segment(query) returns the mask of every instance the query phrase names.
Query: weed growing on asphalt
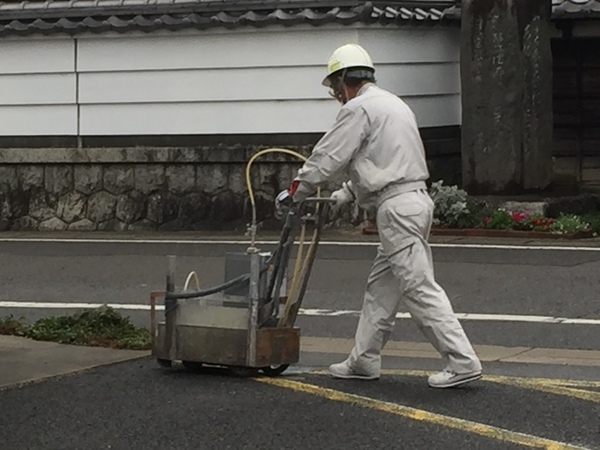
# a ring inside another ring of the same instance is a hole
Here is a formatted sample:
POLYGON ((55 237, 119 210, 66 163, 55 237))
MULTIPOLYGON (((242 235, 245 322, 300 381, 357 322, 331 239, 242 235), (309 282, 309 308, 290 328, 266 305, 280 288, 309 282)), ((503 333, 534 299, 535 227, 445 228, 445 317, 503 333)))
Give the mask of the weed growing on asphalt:
POLYGON ((4 318, 0 318, 0 334, 17 335, 31 338, 35 340, 50 341, 66 344, 105 347, 124 349, 141 350, 149 349, 151 340, 149 331, 144 328, 137 327, 131 323, 129 318, 121 315, 113 309, 108 307, 101 308, 65 316, 53 316, 40 319, 30 325, 25 325, 21 319, 16 319, 11 316, 4 318))

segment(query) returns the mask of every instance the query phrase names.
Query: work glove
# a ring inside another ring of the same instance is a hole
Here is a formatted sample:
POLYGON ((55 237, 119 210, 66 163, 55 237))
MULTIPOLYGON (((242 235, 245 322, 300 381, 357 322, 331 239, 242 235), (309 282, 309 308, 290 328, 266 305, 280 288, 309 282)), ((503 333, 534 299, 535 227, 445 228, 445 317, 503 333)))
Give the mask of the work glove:
POLYGON ((277 196, 275 200, 275 211, 274 215, 277 219, 281 220, 286 216, 290 209, 293 202, 290 192, 286 188, 286 190, 280 192, 277 196))
POLYGON ((298 180, 294 180, 288 189, 280 192, 277 196, 275 200, 275 217, 280 220, 284 218, 288 213, 292 206, 294 202, 293 197, 297 190, 300 182, 298 180))
POLYGON ((355 197, 350 187, 348 182, 344 182, 341 188, 335 191, 331 194, 330 198, 336 201, 332 208, 332 212, 337 212, 342 205, 350 203, 354 201, 355 197))

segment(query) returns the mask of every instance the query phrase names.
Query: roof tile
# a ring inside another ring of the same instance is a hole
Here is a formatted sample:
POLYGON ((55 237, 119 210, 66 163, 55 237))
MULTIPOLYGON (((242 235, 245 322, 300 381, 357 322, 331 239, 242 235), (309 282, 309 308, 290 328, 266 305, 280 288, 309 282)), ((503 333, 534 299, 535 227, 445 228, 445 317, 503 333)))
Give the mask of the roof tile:
MULTIPOLYGON (((45 34, 62 32, 71 34, 88 31, 96 32, 113 31, 124 32, 138 30, 147 32, 162 28, 173 30, 191 27, 201 29, 218 27, 235 28, 243 26, 262 27, 273 24, 289 26, 301 23, 307 23, 315 26, 331 23, 350 24, 358 22, 402 25, 409 24, 434 24, 454 22, 460 17, 460 10, 453 0, 436 0, 416 2, 395 0, 367 2, 356 0, 133 0, 57 0, 10 2, 0 0, 0 36, 39 33, 45 34)), ((600 0, 552 0, 553 18, 600 18, 600 0)))

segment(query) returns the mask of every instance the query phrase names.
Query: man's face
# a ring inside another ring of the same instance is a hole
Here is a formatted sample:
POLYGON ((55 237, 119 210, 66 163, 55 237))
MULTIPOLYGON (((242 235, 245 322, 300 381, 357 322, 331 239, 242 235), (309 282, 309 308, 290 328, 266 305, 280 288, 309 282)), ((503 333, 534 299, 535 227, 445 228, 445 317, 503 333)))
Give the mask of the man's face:
POLYGON ((343 105, 346 104, 349 99, 346 87, 344 84, 340 75, 334 76, 330 79, 331 87, 329 93, 330 95, 343 105))

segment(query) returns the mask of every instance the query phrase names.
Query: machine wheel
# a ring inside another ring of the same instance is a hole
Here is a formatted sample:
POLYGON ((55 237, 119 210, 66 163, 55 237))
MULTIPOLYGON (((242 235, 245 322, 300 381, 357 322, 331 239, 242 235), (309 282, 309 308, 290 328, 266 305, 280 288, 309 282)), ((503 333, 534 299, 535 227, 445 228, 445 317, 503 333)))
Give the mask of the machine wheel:
POLYGON ((170 360, 162 359, 158 359, 156 360, 159 366, 165 368, 170 368, 172 367, 172 363, 170 360))
POLYGON ((269 366, 261 368, 261 370, 266 376, 271 377, 276 377, 282 374, 289 366, 289 364, 284 364, 282 365, 277 365, 269 366))
POLYGON ((194 361, 182 361, 181 363, 186 370, 193 371, 199 371, 203 369, 203 363, 194 361))
POLYGON ((236 366, 231 366, 233 367, 229 367, 229 369, 234 376, 242 378, 248 378, 253 377, 258 375, 259 371, 259 369, 252 368, 248 367, 236 366))

